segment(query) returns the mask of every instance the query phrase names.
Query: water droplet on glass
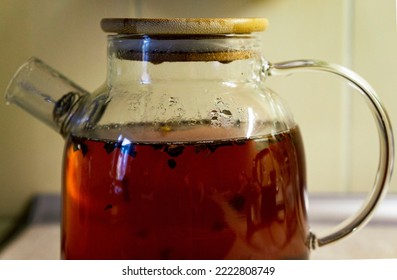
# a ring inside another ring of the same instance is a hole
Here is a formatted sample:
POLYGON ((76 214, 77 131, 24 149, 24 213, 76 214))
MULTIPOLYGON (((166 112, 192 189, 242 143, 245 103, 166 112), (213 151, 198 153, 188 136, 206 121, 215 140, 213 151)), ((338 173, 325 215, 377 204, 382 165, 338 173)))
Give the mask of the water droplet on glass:
POLYGON ((219 98, 216 98, 216 105, 220 106, 218 105, 224 105, 224 102, 223 102, 221 97, 217 97, 219 98))
POLYGON ((218 110, 211 110, 209 116, 210 114, 210 119, 213 120, 217 120, 218 118, 218 114, 219 116, 218 110))
POLYGON ((178 108, 177 111, 179 117, 183 116, 184 114, 185 116, 186 111, 182 108, 178 108))
POLYGON ((221 113, 222 116, 228 118, 229 118, 233 115, 232 114, 230 110, 222 110, 221 113))
POLYGON ((169 106, 175 106, 173 105, 177 104, 177 99, 173 97, 169 97, 169 106))

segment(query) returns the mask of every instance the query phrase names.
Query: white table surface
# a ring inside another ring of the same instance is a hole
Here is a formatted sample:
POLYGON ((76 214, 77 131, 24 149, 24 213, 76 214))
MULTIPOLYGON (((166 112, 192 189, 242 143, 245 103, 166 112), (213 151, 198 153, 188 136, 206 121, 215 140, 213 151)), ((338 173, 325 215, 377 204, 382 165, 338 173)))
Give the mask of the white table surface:
MULTIPOLYGON (((397 258, 397 196, 393 196, 384 202, 377 211, 373 219, 368 225, 352 235, 333 244, 314 250, 311 254, 311 259, 374 259, 397 258)), ((60 228, 59 223, 50 223, 48 224, 34 224, 29 226, 24 230, 0 252, 0 259, 6 259, 10 260, 21 259, 25 260, 36 259, 51 260, 60 258, 60 228)), ((353 199, 335 202, 329 199, 315 199, 310 208, 314 215, 311 215, 312 225, 313 231, 316 233, 333 226, 336 221, 341 219, 355 209, 360 204, 359 199, 353 199), (338 208, 337 213, 330 210, 338 208)))

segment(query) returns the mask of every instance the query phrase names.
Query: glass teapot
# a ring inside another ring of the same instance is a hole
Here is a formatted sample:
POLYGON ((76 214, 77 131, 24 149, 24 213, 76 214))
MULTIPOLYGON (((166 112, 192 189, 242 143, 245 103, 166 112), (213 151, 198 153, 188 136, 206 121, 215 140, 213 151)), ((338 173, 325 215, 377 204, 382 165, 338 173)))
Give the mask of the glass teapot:
POLYGON ((62 198, 62 223, 61 252, 64 259, 307 259, 312 249, 326 245, 345 237, 367 222, 384 193, 391 176, 393 161, 393 134, 387 114, 373 89, 358 75, 343 67, 316 60, 298 60, 272 64, 263 58, 256 34, 266 28, 267 20, 259 18, 196 19, 174 18, 170 19, 102 19, 102 29, 113 34, 108 36, 108 70, 106 83, 90 94, 39 60, 32 58, 18 70, 7 89, 6 98, 9 103, 15 103, 59 132, 65 139, 62 198), (359 211, 335 229, 322 236, 317 236, 309 230, 306 208, 306 185, 304 152, 299 128, 277 95, 265 86, 268 77, 310 70, 325 71, 341 76, 357 87, 365 97, 376 121, 380 140, 380 159, 373 189, 359 211))

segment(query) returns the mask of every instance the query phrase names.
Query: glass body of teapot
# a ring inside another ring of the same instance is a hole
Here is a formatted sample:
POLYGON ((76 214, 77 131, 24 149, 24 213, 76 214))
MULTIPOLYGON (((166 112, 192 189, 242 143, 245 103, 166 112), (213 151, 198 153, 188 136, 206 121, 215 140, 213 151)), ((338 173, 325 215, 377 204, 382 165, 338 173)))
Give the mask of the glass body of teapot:
POLYGON ((91 95, 38 60, 33 59, 17 73, 7 90, 7 100, 22 107, 61 133, 65 138, 62 202, 62 257, 66 259, 307 259, 311 249, 330 243, 347 235, 365 223, 383 194, 390 177, 393 159, 393 138, 387 115, 372 89, 357 75, 342 67, 312 60, 300 60, 276 64, 269 63, 262 56, 258 37, 253 33, 264 30, 267 23, 265 19, 104 19, 101 24, 104 31, 116 33, 108 36, 108 71, 106 83, 91 95), (277 94, 266 87, 265 80, 270 76, 301 70, 321 70, 340 75, 359 87, 367 98, 379 126, 381 158, 373 192, 362 209, 349 221, 328 235, 318 238, 309 231, 306 209, 306 182, 304 152, 299 128, 277 94))

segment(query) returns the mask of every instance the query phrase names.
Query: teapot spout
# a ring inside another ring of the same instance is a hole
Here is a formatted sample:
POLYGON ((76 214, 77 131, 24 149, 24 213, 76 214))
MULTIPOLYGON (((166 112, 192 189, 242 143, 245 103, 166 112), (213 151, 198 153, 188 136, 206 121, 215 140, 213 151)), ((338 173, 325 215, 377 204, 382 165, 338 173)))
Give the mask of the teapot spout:
POLYGON ((89 93, 69 80, 64 76, 38 59, 32 56, 26 63, 22 65, 14 75, 7 88, 5 96, 7 103, 17 105, 64 136, 68 134, 72 125, 70 124, 73 115, 83 102, 81 101, 90 95, 89 93))

